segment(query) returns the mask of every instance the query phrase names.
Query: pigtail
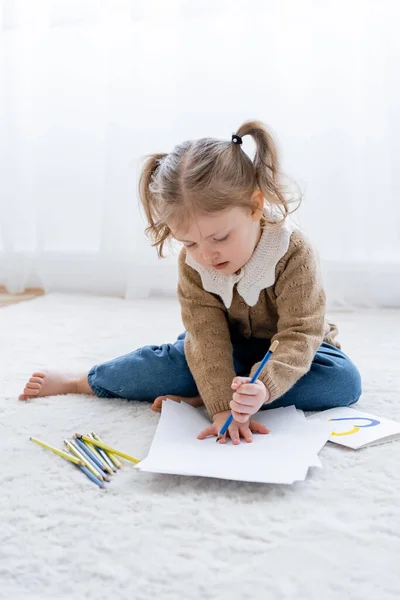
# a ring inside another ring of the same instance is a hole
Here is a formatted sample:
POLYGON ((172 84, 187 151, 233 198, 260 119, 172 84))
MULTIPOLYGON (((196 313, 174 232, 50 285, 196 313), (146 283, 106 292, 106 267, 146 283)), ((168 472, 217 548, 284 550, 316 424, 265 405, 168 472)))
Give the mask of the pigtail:
POLYGON ((259 189, 263 192, 267 202, 278 207, 284 220, 289 214, 297 210, 301 199, 297 199, 298 204, 293 210, 289 210, 289 204, 294 201, 288 198, 284 192, 284 188, 281 179, 278 150, 276 143, 272 135, 261 121, 247 121, 237 130, 236 135, 242 137, 246 135, 252 136, 256 146, 256 150, 253 161, 255 183, 259 189))
POLYGON ((160 222, 160 217, 159 208, 156 195, 154 189, 154 179, 162 161, 168 154, 158 153, 149 156, 145 162, 139 180, 139 196, 141 204, 145 212, 148 224, 145 230, 146 235, 152 240, 152 246, 156 246, 158 255, 161 259, 163 256, 163 250, 164 244, 170 233, 168 228, 165 223, 160 222))

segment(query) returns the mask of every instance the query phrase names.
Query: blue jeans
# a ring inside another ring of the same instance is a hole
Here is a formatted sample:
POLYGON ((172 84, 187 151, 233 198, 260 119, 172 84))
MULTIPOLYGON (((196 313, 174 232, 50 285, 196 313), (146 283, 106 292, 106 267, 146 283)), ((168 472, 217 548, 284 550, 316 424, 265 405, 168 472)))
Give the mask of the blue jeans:
MULTIPOLYGON (((190 397, 198 395, 196 384, 187 364, 184 351, 184 340, 186 333, 182 333, 175 343, 158 346, 145 346, 125 355, 92 367, 88 376, 88 382, 95 395, 101 397, 114 397, 134 400, 153 401, 156 397, 169 394, 190 397)), ((265 408, 272 408, 293 405, 300 409, 307 411, 321 410, 339 406, 349 406, 357 402, 361 394, 361 379, 357 368, 343 352, 330 344, 323 342, 316 354, 310 369, 289 391, 265 408)), ((254 364, 262 359, 269 347, 270 340, 255 338, 247 339, 241 338, 233 341, 233 356, 236 375, 247 376, 254 364)))

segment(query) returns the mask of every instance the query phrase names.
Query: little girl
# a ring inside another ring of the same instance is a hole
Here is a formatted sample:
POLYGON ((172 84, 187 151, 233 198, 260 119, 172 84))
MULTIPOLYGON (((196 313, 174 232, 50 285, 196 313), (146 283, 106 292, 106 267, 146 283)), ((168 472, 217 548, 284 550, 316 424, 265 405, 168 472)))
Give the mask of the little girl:
MULTIPOLYGON (((71 393, 152 401, 154 410, 161 410, 162 401, 167 397, 188 402, 195 406, 205 405, 213 423, 197 437, 216 436, 232 410, 234 420, 227 432, 233 443, 238 444, 241 438, 251 443, 253 433, 268 433, 268 429, 249 418, 258 410, 293 405, 304 410, 319 410, 355 404, 361 393, 360 376, 355 366, 341 350, 336 340, 337 328, 325 320, 325 295, 314 250, 303 234, 290 220, 288 202, 284 195, 279 176, 277 151, 272 136, 261 122, 245 122, 229 141, 207 138, 181 143, 170 154, 155 154, 146 161, 140 180, 140 196, 149 224, 146 230, 162 258, 165 242, 174 239, 183 244, 179 259, 178 293, 185 330, 173 344, 145 347, 91 368, 89 372, 75 376, 51 371, 34 373, 19 399, 26 400, 32 397, 71 393), (248 382, 273 340, 279 340, 279 346, 255 383, 248 382), (242 148, 242 138, 247 135, 254 139, 256 150, 253 162, 242 148)), ((227 442, 224 435, 219 443, 227 442)))

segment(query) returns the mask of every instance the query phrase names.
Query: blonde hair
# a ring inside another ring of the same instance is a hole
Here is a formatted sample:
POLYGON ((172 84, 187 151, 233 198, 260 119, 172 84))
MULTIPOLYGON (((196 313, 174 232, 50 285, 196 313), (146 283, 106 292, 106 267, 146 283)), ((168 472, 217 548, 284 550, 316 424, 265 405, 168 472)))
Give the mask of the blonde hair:
POLYGON ((235 135, 241 138, 249 134, 255 142, 256 150, 253 161, 242 149, 240 144, 211 138, 204 138, 193 141, 187 141, 177 146, 168 154, 153 154, 147 158, 140 177, 139 188, 140 201, 145 211, 148 222, 146 233, 153 241, 152 245, 156 247, 159 257, 163 257, 164 244, 171 239, 172 235, 167 223, 172 218, 178 218, 180 223, 187 223, 194 215, 214 212, 239 206, 251 208, 251 197, 254 191, 259 189, 263 193, 266 205, 277 208, 281 215, 281 223, 290 213, 289 204, 294 201, 286 198, 280 176, 277 148, 273 137, 264 124, 258 121, 247 121, 240 126, 235 135))

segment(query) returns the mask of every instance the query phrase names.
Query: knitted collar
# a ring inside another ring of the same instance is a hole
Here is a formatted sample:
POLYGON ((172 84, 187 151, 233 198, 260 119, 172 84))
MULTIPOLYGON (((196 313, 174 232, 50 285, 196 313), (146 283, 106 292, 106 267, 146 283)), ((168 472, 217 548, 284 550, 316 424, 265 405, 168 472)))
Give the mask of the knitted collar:
POLYGON ((295 229, 295 225, 287 218, 280 226, 268 227, 264 228, 260 239, 250 259, 242 268, 238 274, 224 275, 212 267, 208 269, 197 263, 188 252, 186 256, 186 263, 198 272, 201 278, 203 287, 206 291, 219 295, 228 309, 232 303, 234 287, 237 283, 237 291, 249 306, 256 305, 261 291, 273 285, 275 281, 275 269, 277 264, 287 251, 289 246, 291 234, 295 229))

